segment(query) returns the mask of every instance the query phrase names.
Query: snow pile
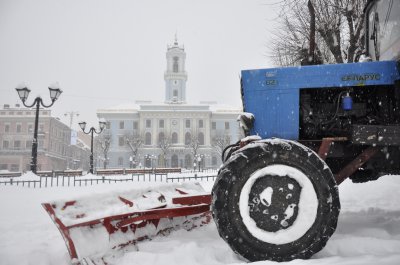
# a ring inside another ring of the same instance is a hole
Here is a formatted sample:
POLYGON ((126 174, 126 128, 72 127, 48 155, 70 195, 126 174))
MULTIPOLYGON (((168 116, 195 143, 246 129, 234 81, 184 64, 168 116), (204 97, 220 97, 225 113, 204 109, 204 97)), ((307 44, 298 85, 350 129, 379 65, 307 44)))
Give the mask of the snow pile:
POLYGON ((29 171, 23 174, 19 177, 14 178, 14 180, 23 181, 40 181, 40 177, 35 174, 31 171, 29 171))
POLYGON ((190 195, 202 195, 206 193, 201 186, 194 183, 182 183, 184 184, 160 185, 155 185, 154 187, 146 189, 134 189, 127 191, 110 191, 110 192, 75 198, 73 205, 68 206, 65 200, 54 201, 50 202, 54 209, 56 216, 67 226, 115 215, 120 215, 128 213, 158 208, 162 206, 173 207, 178 207, 172 203, 172 198, 183 196, 175 189, 178 189, 190 195), (123 202, 124 199, 132 203, 132 205, 123 202), (159 200, 160 196, 163 197, 162 201, 159 200))
MULTIPOLYGON (((342 207, 337 230, 328 242, 324 249, 309 260, 292 260, 289 265, 308 264, 316 265, 335 264, 367 265, 372 264, 400 264, 400 206, 398 196, 398 192, 400 188, 400 176, 384 176, 376 181, 360 184, 354 184, 347 180, 339 186, 342 207)), ((105 184, 83 187, 63 187, 40 189, 36 189, 12 186, 0 187, 0 265, 22 265, 33 264, 50 265, 54 264, 65 265, 70 264, 69 256, 64 242, 56 227, 41 206, 42 202, 64 199, 69 200, 87 194, 125 191, 135 188, 153 188, 152 183, 105 184)), ((139 251, 128 252, 117 258, 115 264, 121 265, 130 264, 150 265, 157 264, 170 265, 189 264, 207 265, 226 264, 248 264, 232 252, 228 245, 219 237, 215 226, 212 222, 210 225, 189 231, 182 230, 175 232, 170 235, 139 243, 137 247, 139 251)), ((253 264, 275 264, 277 263, 265 261, 253 264)), ((206 189, 211 189, 212 182, 202 183, 207 185, 206 189)))

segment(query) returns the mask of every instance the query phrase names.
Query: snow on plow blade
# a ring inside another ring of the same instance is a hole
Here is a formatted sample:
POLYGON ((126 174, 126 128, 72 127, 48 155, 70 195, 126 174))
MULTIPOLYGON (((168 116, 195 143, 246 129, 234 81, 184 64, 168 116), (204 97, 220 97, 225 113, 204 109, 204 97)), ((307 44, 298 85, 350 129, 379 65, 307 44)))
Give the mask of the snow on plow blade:
POLYGON ((182 228, 188 230, 209 223, 211 219, 210 208, 211 196, 204 191, 200 185, 191 183, 181 185, 177 184, 160 187, 155 191, 148 190, 144 191, 136 190, 116 193, 100 194, 69 201, 57 201, 41 204, 50 216, 62 235, 68 249, 73 264, 110 264, 114 258, 120 256, 122 249, 128 251, 138 242, 159 235, 167 235, 170 231, 182 228))

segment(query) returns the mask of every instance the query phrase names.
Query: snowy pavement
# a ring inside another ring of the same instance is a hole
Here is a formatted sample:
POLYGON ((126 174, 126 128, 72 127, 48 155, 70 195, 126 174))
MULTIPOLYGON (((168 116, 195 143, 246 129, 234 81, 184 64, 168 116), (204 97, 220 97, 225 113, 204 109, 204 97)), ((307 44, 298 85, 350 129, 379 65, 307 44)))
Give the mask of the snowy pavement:
MULTIPOLYGON (((376 181, 360 184, 354 184, 347 180, 339 187, 342 208, 337 229, 325 248, 309 260, 296 260, 288 262, 292 265, 303 264, 364 264, 400 264, 400 201, 398 197, 400 188, 400 176, 384 176, 376 181)), ((94 193, 132 189, 154 186, 154 183, 132 183, 125 184, 104 184, 86 187, 45 188, 39 189, 20 187, 0 186, 0 265, 54 264, 59 265, 68 265, 70 261, 66 246, 58 230, 42 207, 40 203, 61 199, 69 199, 94 193)), ((142 265, 159 264, 167 265, 192 264, 206 265, 217 264, 248 264, 232 252, 228 245, 219 237, 215 225, 211 224, 188 232, 183 230, 175 232, 166 237, 160 237, 153 240, 139 243, 138 247, 139 251, 129 252, 118 259, 115 264, 121 265, 128 264, 138 264, 142 265)), ((203 182, 205 189, 211 190, 212 182, 203 182)), ((276 262, 262 261, 253 264, 272 264, 276 262)))

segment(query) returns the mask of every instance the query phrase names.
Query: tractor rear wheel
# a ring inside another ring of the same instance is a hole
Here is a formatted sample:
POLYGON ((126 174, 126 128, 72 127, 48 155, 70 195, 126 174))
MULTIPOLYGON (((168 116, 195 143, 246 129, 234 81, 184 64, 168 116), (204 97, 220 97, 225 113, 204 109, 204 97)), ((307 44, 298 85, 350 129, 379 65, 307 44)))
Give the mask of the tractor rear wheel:
POLYGON ((337 185, 329 168, 319 156, 308 148, 296 142, 276 139, 253 142, 233 153, 220 170, 212 191, 213 200, 212 213, 220 235, 230 246, 235 252, 250 261, 268 260, 279 261, 287 261, 299 258, 303 259, 308 258, 323 248, 336 228, 340 207, 337 185))

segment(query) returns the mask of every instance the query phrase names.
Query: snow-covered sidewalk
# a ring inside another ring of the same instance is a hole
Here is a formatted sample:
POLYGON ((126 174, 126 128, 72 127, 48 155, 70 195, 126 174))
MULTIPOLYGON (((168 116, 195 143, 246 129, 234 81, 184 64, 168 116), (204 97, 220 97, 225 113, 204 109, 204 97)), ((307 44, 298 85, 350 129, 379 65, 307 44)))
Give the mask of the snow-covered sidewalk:
MULTIPOLYGON (((342 207, 337 230, 324 249, 309 260, 293 260, 290 264, 389 264, 400 264, 400 200, 398 199, 400 187, 400 176, 385 176, 376 181, 360 184, 354 184, 347 180, 339 187, 342 207)), ((0 186, 0 265, 52 264, 59 265, 70 264, 69 256, 63 240, 56 227, 42 207, 40 203, 61 199, 69 199, 94 193, 132 189, 139 189, 150 186, 154 187, 155 183, 141 183, 131 182, 119 184, 103 184, 85 187, 64 187, 35 189, 23 187, 0 186)), ((236 256, 225 242, 219 238, 215 225, 211 224, 188 232, 184 230, 175 232, 167 237, 160 237, 150 241, 142 242, 138 245, 139 251, 127 253, 118 260, 116 264, 138 264, 142 265, 159 264, 167 265, 190 264, 208 265, 213 264, 246 264, 247 262, 236 256)), ((212 182, 203 182, 205 189, 210 191, 212 182)), ((271 264, 275 262, 264 261, 253 264, 271 264)))

